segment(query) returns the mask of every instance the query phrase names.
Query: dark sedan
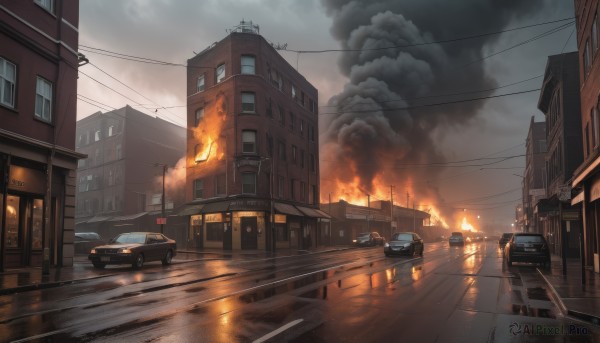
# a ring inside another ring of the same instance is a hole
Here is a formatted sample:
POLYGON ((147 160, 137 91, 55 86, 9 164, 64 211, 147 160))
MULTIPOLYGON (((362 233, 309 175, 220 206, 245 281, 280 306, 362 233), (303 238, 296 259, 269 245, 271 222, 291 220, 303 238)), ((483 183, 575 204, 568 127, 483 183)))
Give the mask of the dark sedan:
POLYGON ((98 233, 92 232, 76 232, 74 238, 74 245, 76 254, 89 254, 90 250, 95 247, 101 245, 106 244, 106 240, 102 239, 98 233))
POLYGON ((504 254, 508 266, 512 266, 513 262, 538 263, 547 268, 550 268, 551 262, 550 254, 548 245, 543 235, 534 233, 515 233, 507 243, 504 248, 504 254))
POLYGON ((98 246, 91 250, 88 259, 91 260, 94 267, 102 269, 109 264, 131 264, 133 268, 141 268, 145 262, 156 261, 161 261, 163 265, 169 265, 176 254, 176 242, 160 233, 146 232, 122 233, 110 241, 108 245, 104 245, 98 246))
POLYGON ((400 232, 392 234, 390 241, 384 244, 384 252, 385 256, 396 255, 405 255, 414 256, 416 253, 423 257, 424 248, 424 244, 422 239, 417 233, 411 232, 400 232))
POLYGON ((363 233, 360 233, 353 241, 354 244, 358 246, 375 246, 377 245, 382 246, 385 242, 385 238, 379 235, 378 232, 367 232, 363 233))

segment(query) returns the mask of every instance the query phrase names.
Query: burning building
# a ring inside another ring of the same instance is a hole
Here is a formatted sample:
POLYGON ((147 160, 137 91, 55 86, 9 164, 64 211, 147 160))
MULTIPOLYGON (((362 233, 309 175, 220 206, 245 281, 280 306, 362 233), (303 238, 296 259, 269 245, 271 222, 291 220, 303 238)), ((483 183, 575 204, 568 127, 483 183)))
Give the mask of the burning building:
POLYGON ((318 244, 318 223, 329 216, 319 210, 319 170, 317 90, 283 58, 259 33, 258 27, 250 22, 243 22, 226 37, 188 60, 187 79, 187 95, 188 123, 186 170, 186 197, 188 204, 179 214, 189 217, 188 247, 197 247, 231 249, 269 249, 273 247, 309 247, 318 244))

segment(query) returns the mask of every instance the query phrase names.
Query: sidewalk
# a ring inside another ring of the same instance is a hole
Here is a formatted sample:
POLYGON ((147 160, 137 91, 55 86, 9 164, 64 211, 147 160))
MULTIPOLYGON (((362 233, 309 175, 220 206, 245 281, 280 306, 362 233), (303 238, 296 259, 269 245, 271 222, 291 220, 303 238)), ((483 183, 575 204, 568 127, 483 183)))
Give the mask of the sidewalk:
MULTIPOLYGON (((42 267, 28 267, 16 269, 7 269, 3 272, 0 272, 0 296, 29 291, 57 287, 63 285, 79 283, 87 280, 104 277, 116 273, 109 268, 100 270, 93 268, 87 258, 87 255, 75 255, 73 266, 59 268, 57 267, 51 267, 48 275, 42 275, 42 267)), ((178 250, 177 254, 173 259, 174 264, 200 260, 223 259, 235 259, 242 260, 258 258, 267 258, 271 257, 276 258, 297 255, 317 253, 325 253, 329 251, 335 251, 349 247, 327 247, 314 249, 309 251, 305 250, 289 249, 281 249, 274 253, 259 250, 241 251, 225 251, 221 249, 205 249, 197 251, 189 250, 178 250)))
POLYGON ((552 268, 549 270, 538 268, 538 271, 548 285, 551 294, 563 314, 577 319, 586 321, 596 325, 600 325, 600 274, 594 272, 588 269, 585 270, 586 279, 586 283, 582 285, 582 268, 580 259, 572 258, 567 258, 567 274, 563 275, 562 258, 553 254, 552 259, 552 268))

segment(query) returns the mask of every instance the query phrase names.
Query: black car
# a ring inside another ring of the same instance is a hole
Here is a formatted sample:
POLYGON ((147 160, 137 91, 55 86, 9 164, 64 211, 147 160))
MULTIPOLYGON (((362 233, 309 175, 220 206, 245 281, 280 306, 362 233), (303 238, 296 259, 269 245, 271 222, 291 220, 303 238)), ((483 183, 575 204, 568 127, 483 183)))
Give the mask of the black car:
POLYGON ((449 245, 452 246, 454 245, 463 246, 465 245, 465 239, 462 233, 463 232, 452 232, 450 237, 449 238, 449 245))
POLYGON ((423 257, 424 248, 424 244, 422 239, 417 233, 413 232, 399 232, 393 234, 389 242, 384 243, 384 252, 385 256, 396 255, 405 255, 414 256, 416 253, 423 257))
POLYGON ((145 262, 154 261, 162 261, 162 265, 168 265, 176 254, 176 242, 160 233, 146 232, 122 233, 110 241, 108 245, 98 246, 92 249, 88 257, 96 268, 102 269, 109 264, 131 264, 133 268, 141 268, 145 262))
POLYGON ((549 247, 546 240, 542 234, 530 233, 515 233, 507 243, 504 248, 504 254, 508 266, 512 266, 513 262, 538 263, 547 268, 550 268, 551 262, 549 247))
POLYGON ((358 246, 375 246, 377 245, 382 246, 385 242, 385 238, 381 236, 376 232, 367 232, 363 233, 360 233, 353 241, 354 244, 358 246))
POLYGON ((512 238, 513 234, 514 233, 503 233, 503 234, 499 240, 498 242, 499 246, 503 248, 510 239, 512 238))

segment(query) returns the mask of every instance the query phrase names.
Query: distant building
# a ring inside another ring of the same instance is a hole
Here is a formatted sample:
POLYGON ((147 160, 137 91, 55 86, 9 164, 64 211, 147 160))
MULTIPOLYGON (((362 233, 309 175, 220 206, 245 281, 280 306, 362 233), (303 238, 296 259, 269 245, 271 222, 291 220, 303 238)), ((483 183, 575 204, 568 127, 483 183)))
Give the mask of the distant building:
POLYGON ((574 171, 583 161, 581 132, 578 52, 573 52, 548 57, 544 78, 538 104, 538 109, 543 112, 546 118, 546 135, 547 151, 545 155, 546 173, 546 198, 538 202, 536 210, 541 230, 545 234, 554 253, 571 257, 579 257, 579 234, 581 230, 581 219, 579 215, 580 210, 578 205, 571 205, 571 185, 574 171))
POLYGON ((394 205, 393 212, 389 201, 375 201, 369 206, 362 206, 351 204, 343 200, 329 204, 322 204, 320 208, 331 216, 331 236, 323 239, 328 239, 330 245, 347 245, 352 243, 359 233, 368 232, 377 232, 387 240, 391 237, 392 233, 409 231, 418 233, 422 238, 430 240, 439 239, 440 231, 436 229, 429 230, 425 225, 426 221, 430 219, 430 214, 424 211, 416 210, 394 205))
POLYGON ((517 214, 520 217, 519 222, 519 227, 525 232, 531 232, 542 233, 538 225, 538 221, 535 217, 534 209, 539 200, 546 198, 546 171, 545 167, 546 139, 546 122, 535 122, 534 118, 532 115, 526 142, 525 169, 522 179, 522 204, 517 214))
POLYGON ((73 265, 74 214, 75 192, 74 185, 77 160, 85 156, 75 151, 76 95, 77 91, 79 0, 59 0, 49 1, 33 0, 29 1, 2 1, 0 13, 0 131, 0 205, 0 269, 27 266, 44 266, 44 273, 49 265, 68 266, 73 265), (43 252, 47 248, 48 263, 43 263, 43 252))
POLYGON ((258 32, 258 27, 244 21, 226 37, 188 60, 187 76, 188 117, 186 197, 189 205, 179 213, 190 218, 189 247, 202 247, 228 249, 251 249, 270 250, 275 244, 277 248, 300 247, 314 247, 322 219, 328 216, 319 210, 318 91, 281 56, 258 32), (275 214, 272 225, 271 214, 275 214))
POLYGON ((584 264, 588 266, 593 266, 596 273, 600 273, 600 136, 600 118, 599 114, 600 92, 600 59, 598 23, 599 17, 598 10, 599 0, 584 1, 576 0, 575 5, 577 28, 577 39, 579 68, 581 109, 580 118, 582 131, 583 151, 583 164, 575 171, 572 187, 579 192, 572 200, 572 204, 581 204, 583 218, 584 264))
MULTIPOLYGON (((128 106, 106 113, 98 112, 77 121, 76 132, 76 150, 89 158, 79 160, 77 171, 77 183, 76 220, 78 232, 87 231, 97 232, 105 238, 109 238, 121 232, 134 230, 159 231, 160 227, 155 220, 162 209, 162 182, 163 165, 172 168, 185 156, 185 128, 159 118, 149 116, 128 106)), ((165 206, 170 214, 174 207, 184 204, 183 181, 180 189, 167 188, 165 206)), ((166 234, 174 239, 179 234, 171 231, 174 227, 168 224, 166 234)))

